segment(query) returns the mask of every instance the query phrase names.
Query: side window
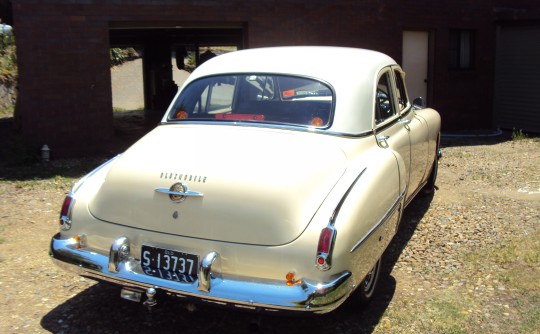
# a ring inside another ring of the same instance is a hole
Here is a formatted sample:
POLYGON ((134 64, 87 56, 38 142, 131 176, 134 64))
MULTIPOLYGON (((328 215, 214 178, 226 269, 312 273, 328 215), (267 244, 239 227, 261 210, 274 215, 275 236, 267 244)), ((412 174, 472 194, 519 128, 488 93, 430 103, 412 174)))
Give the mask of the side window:
POLYGON ((390 118, 396 114, 396 113, 392 99, 391 77, 390 76, 391 72, 385 72, 380 78, 377 84, 376 96, 375 101, 375 118, 376 124, 379 124, 390 118))
POLYGON ((241 88, 239 92, 240 96, 240 100, 246 102, 276 100, 276 96, 274 80, 273 76, 257 75, 248 75, 243 78, 241 83, 239 83, 241 88))
POLYGON ((212 114, 226 112, 230 112, 232 109, 231 105, 233 100, 234 90, 236 82, 235 77, 223 79, 219 78, 211 81, 202 92, 194 108, 194 113, 205 114, 212 114))
POLYGON ((397 70, 394 72, 396 80, 396 86, 397 90, 396 93, 398 100, 399 111, 401 112, 402 111, 407 107, 408 103, 407 94, 406 95, 405 84, 403 74, 403 73, 397 70))

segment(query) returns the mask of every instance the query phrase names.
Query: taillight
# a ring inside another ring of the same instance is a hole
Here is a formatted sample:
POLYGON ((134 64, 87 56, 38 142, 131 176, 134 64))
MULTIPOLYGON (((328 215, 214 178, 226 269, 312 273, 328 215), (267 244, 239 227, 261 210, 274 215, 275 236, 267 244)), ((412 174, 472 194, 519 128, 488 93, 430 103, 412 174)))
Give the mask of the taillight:
POLYGON ((316 265, 320 270, 329 270, 331 267, 331 255, 333 246, 337 231, 333 226, 329 225, 322 230, 320 234, 318 246, 317 248, 316 265))
POLYGON ((71 210, 75 201, 75 199, 70 195, 72 194, 68 194, 65 199, 62 206, 60 214, 60 221, 59 219, 60 226, 63 231, 68 231, 71 227, 71 210))

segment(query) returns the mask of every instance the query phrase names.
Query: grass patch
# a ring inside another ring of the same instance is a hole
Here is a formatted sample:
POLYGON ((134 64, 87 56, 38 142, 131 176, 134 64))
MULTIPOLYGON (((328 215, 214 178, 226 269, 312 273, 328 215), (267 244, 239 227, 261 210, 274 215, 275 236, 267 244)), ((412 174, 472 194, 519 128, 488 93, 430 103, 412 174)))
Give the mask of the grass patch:
POLYGON ((517 141, 521 140, 528 139, 528 135, 524 133, 523 133, 521 129, 516 129, 514 128, 512 132, 511 138, 513 141, 517 141))
POLYGON ((457 294, 450 292, 446 292, 428 301, 426 308, 426 315, 429 321, 423 321, 424 328, 421 329, 425 332, 434 333, 451 333, 455 334, 468 333, 474 328, 470 327, 472 319, 470 310, 472 306, 457 294))
POLYGON ((524 334, 537 333, 540 325, 540 229, 525 231, 520 235, 515 233, 503 235, 498 243, 493 246, 479 248, 460 257, 463 267, 447 277, 446 284, 439 286, 432 286, 430 290, 417 290, 412 281, 405 297, 397 300, 396 304, 387 309, 379 324, 375 329, 375 333, 478 333, 493 334, 520 333, 524 334))
POLYGON ((53 190, 58 190, 63 191, 70 188, 84 173, 82 171, 80 175, 70 176, 55 175, 48 178, 37 178, 17 180, 14 181, 15 186, 17 189, 36 190, 44 189, 53 190))
POLYGON ((537 229, 528 234, 503 240, 496 246, 476 251, 465 255, 464 260, 468 268, 472 272, 481 265, 490 276, 495 288, 493 293, 501 302, 497 304, 487 304, 483 306, 494 316, 491 320, 509 332, 520 333, 532 333, 540 327, 540 230, 537 229))
POLYGON ((495 266, 500 269, 497 273, 500 279, 511 286, 508 287, 524 291, 535 291, 540 294, 540 270, 538 266, 540 262, 540 230, 537 229, 530 234, 521 237, 502 241, 496 246, 466 254, 463 261, 471 266, 476 266, 479 264, 486 266, 495 266))
POLYGON ((4 108, 0 108, 0 118, 8 118, 13 117, 14 113, 15 105, 10 105, 4 108))
POLYGON ((451 334, 474 333, 476 329, 478 321, 478 315, 474 312, 478 307, 477 303, 471 298, 464 298, 458 291, 448 290, 441 290, 430 294, 430 297, 413 297, 402 303, 409 305, 400 305, 388 311, 376 332, 384 333, 388 332, 405 333, 447 333, 451 334), (414 307, 411 307, 410 303, 414 303, 414 307), (410 311, 414 308, 414 312, 410 311))

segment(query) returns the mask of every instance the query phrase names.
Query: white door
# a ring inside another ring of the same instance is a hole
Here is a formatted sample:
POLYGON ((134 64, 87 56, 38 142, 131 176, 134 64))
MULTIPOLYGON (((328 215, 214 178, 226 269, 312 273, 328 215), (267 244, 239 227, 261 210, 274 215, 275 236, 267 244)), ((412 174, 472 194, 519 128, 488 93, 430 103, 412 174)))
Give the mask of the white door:
POLYGON ((403 42, 402 67, 406 74, 406 79, 408 95, 411 101, 418 97, 422 97, 427 102, 428 59, 429 33, 426 31, 403 31, 403 42))

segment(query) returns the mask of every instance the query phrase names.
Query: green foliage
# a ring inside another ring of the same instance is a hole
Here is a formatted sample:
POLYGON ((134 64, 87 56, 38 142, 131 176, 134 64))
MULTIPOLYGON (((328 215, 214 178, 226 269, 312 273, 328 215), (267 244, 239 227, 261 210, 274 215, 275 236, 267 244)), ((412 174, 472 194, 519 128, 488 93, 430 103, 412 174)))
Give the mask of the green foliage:
POLYGON ((528 138, 527 134, 523 133, 521 129, 515 129, 514 127, 512 134, 512 140, 515 141, 526 139, 528 138))
POLYGON ((0 82, 7 85, 14 85, 17 79, 17 75, 18 71, 16 54, 15 39, 12 35, 0 34, 0 82))
MULTIPOLYGON (((11 104, 12 105, 9 105, 4 108, 0 108, 0 118, 11 117, 13 116, 14 112, 15 106, 11 104)), ((1 78, 0 81, 1 83, 1 78)))
POLYGON ((111 48, 110 51, 110 59, 111 67, 120 65, 130 60, 140 57, 138 53, 135 49, 131 48, 111 48))
POLYGON ((185 70, 189 71, 187 72, 192 72, 196 67, 196 56, 194 52, 188 52, 188 54, 184 61, 186 66, 185 70))

